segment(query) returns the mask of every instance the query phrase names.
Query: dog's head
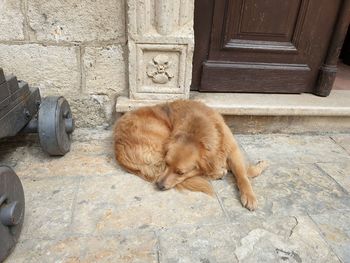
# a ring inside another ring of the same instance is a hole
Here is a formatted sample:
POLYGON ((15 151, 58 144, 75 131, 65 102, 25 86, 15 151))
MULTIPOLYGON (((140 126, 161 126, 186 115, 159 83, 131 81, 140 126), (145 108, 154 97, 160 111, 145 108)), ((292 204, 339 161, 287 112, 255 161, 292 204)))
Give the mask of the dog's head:
POLYGON ((189 178, 200 175, 200 169, 199 164, 201 157, 201 148, 196 140, 187 135, 183 134, 178 134, 171 138, 166 146, 166 153, 165 157, 166 167, 165 172, 158 178, 156 183, 157 187, 161 190, 166 190, 171 188, 189 178))

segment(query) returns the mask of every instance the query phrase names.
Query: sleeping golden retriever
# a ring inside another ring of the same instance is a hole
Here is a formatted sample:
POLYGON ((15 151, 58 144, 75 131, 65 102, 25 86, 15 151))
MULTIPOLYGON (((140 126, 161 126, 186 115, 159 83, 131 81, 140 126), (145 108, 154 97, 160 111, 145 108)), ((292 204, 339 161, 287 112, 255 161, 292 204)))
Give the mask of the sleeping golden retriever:
POLYGON ((212 187, 208 180, 222 178, 230 170, 235 175, 243 206, 251 210, 257 209, 257 200, 248 177, 257 177, 266 167, 265 161, 247 167, 243 156, 230 130, 219 113, 199 102, 188 100, 178 100, 173 102, 142 108, 125 114, 116 122, 114 134, 114 142, 115 156, 120 165, 129 172, 133 173, 146 180, 155 183, 160 190, 165 190, 175 187, 179 189, 188 189, 194 191, 199 191, 209 194, 213 194, 212 187))

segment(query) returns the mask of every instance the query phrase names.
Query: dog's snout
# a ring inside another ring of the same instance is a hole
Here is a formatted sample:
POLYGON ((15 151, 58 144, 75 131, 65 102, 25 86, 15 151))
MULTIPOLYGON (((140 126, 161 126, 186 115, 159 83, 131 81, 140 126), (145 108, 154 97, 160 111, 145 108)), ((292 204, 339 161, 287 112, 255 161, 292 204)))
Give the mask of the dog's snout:
POLYGON ((165 186, 160 182, 156 182, 156 185, 158 189, 163 191, 166 190, 165 186))

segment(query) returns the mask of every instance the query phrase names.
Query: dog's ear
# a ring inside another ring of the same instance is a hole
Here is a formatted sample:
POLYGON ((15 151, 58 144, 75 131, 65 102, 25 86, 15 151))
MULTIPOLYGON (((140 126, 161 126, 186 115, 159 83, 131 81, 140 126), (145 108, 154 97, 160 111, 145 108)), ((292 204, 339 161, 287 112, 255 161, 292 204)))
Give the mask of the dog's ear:
POLYGON ((202 141, 200 142, 203 148, 208 151, 211 151, 212 147, 211 145, 202 141))
POLYGON ((171 116, 172 111, 168 103, 166 103, 162 105, 161 108, 165 113, 168 117, 169 119, 171 116))
POLYGON ((160 119, 164 121, 169 128, 170 129, 174 128, 172 127, 171 114, 172 116, 171 112, 172 112, 170 107, 168 103, 166 103, 164 104, 159 106, 152 109, 155 115, 160 119))
POLYGON ((199 176, 195 176, 188 179, 187 179, 179 184, 176 185, 176 187, 179 191, 180 190, 186 189, 192 191, 202 192, 211 196, 214 196, 214 191, 212 186, 206 178, 199 176))
POLYGON ((202 138, 199 142, 201 147, 205 150, 207 151, 211 151, 213 148, 213 144, 212 146, 211 140, 207 140, 206 138, 202 138))

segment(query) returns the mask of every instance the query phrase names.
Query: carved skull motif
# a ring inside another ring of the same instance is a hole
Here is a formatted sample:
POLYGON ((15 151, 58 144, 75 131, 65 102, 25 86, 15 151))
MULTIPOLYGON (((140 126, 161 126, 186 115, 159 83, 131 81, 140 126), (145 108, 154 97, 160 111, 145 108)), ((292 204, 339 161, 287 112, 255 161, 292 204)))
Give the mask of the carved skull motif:
POLYGON ((169 61, 169 57, 165 55, 161 54, 156 56, 148 63, 148 65, 146 71, 147 75, 151 78, 154 83, 163 84, 164 84, 170 81, 174 76, 172 65, 171 61, 169 61))

